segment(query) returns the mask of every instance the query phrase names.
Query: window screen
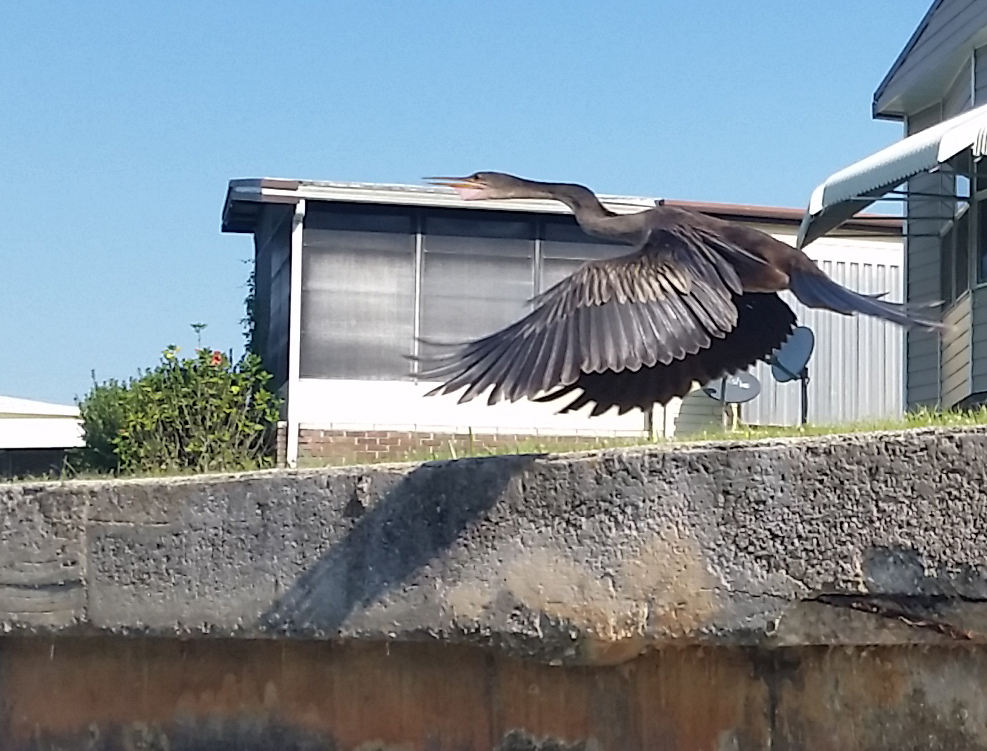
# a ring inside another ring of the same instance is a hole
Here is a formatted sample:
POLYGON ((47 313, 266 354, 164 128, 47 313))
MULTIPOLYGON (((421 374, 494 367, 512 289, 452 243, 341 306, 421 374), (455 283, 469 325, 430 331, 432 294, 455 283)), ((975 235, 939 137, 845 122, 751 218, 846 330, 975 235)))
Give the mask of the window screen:
POLYGON ((288 357, 289 343, 291 271, 290 230, 288 242, 275 245, 272 251, 270 267, 271 278, 270 285, 270 323, 268 336, 265 345, 268 355, 273 377, 272 387, 277 388, 286 381, 288 376, 288 357))
POLYGON ((978 191, 987 190, 987 160, 980 158, 973 161, 973 168, 976 179, 973 190, 978 191))
POLYGON ((305 218, 301 311, 300 375, 304 377, 391 379, 405 377, 410 371, 410 363, 403 356, 412 352, 414 317, 414 249, 413 218, 410 212, 372 207, 327 206, 311 204, 305 218))
POLYGON ((445 211, 425 215, 423 227, 423 255, 421 309, 421 334, 425 338, 448 342, 463 341, 490 333, 514 321, 528 311, 527 301, 533 296, 534 227, 531 219, 512 215, 498 216, 486 211, 445 211))
POLYGON ((265 367, 273 376, 268 388, 277 389, 287 380, 290 279, 290 241, 293 206, 269 204, 262 209, 261 222, 255 238, 255 254, 254 325, 252 346, 255 352, 261 354, 265 367))
POLYGON ((977 224, 978 282, 981 283, 987 282, 987 195, 978 200, 977 204, 977 224))
POLYGON ((632 252, 633 248, 626 244, 609 242, 592 237, 583 231, 572 217, 553 218, 545 220, 541 248, 542 265, 541 274, 541 291, 546 290, 562 279, 575 271, 587 260, 608 258, 632 252))

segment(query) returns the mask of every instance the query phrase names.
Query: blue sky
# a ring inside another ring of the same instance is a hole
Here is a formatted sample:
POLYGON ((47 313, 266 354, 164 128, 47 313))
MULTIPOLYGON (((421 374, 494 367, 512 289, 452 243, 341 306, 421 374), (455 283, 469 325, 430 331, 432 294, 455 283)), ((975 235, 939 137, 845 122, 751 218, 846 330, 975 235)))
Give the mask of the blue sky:
POLYGON ((70 403, 90 389, 91 379, 126 378, 156 363, 162 349, 173 342, 189 354, 197 344, 190 323, 207 322, 202 344, 242 353, 241 319, 251 238, 219 232, 222 205, 228 179, 259 176, 418 183, 422 176, 496 169, 538 179, 579 181, 599 191, 683 199, 804 207, 813 187, 833 171, 901 137, 901 125, 870 118, 871 96, 932 0, 802 3, 785 0, 678 2, 377 2, 293 1, 287 2, 63 2, 8 3, 0 13, 0 246, 3 262, 0 394, 70 403))

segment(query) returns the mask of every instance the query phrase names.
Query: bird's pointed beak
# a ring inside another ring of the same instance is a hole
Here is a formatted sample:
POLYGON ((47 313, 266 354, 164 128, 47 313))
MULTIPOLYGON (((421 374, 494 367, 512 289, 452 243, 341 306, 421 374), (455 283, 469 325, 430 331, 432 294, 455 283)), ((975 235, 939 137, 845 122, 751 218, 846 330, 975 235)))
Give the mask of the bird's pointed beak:
POLYGON ((467 177, 434 176, 436 177, 424 177, 423 180, 433 185, 457 188, 475 187, 475 184, 467 177))
POLYGON ((455 177, 439 176, 437 177, 427 177, 421 178, 426 182, 432 185, 453 188, 463 200, 477 200, 483 198, 485 194, 483 185, 474 179, 467 177, 455 177))

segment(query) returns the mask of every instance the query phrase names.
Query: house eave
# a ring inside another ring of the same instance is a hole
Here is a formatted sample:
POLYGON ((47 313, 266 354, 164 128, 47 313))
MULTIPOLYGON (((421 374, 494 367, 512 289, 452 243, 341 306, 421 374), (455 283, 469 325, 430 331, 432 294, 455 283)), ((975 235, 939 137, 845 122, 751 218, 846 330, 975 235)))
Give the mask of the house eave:
POLYGON ((934 16, 944 4, 945 0, 937 0, 928 10, 888 72, 875 91, 872 100, 872 116, 876 119, 899 120, 934 105, 941 100, 976 50, 987 43, 987 27, 967 23, 954 45, 947 48, 948 53, 941 55, 937 50, 934 62, 924 59, 916 66, 905 67, 905 63, 912 54, 917 54, 916 49, 923 34, 928 28, 934 16))
MULTIPOLYGON (((237 220, 237 204, 294 203, 300 200, 365 203, 465 209, 500 210, 562 214, 569 213, 568 209, 557 201, 545 200, 463 202, 451 188, 397 184, 307 180, 291 180, 276 178, 230 180, 224 205, 222 231, 227 232, 250 232, 253 224, 237 220)), ((605 195, 600 197, 605 206, 617 213, 635 212, 655 205, 656 198, 605 195)), ((249 208, 239 214, 250 215, 249 208)))
MULTIPOLYGON (((524 200, 469 202, 462 201, 452 189, 440 187, 393 184, 284 179, 280 178, 231 179, 227 190, 222 216, 222 232, 249 233, 254 229, 260 207, 267 203, 293 204, 301 200, 311 201, 348 202, 480 210, 492 210, 563 215, 572 213, 562 203, 550 200, 524 200)), ((734 221, 796 227, 802 219, 802 211, 794 208, 677 200, 667 200, 641 196, 600 195, 605 206, 616 213, 633 213, 663 203, 734 221)), ((900 236, 902 223, 899 217, 873 214, 857 216, 844 226, 844 231, 863 231, 877 235, 900 236)))
POLYGON ((913 50, 922 34, 927 28, 932 17, 945 0, 936 0, 924 15, 875 91, 872 104, 872 114, 875 119, 888 119, 895 120, 900 119, 905 115, 902 111, 894 109, 892 102, 887 99, 888 89, 892 87, 904 62, 913 50))

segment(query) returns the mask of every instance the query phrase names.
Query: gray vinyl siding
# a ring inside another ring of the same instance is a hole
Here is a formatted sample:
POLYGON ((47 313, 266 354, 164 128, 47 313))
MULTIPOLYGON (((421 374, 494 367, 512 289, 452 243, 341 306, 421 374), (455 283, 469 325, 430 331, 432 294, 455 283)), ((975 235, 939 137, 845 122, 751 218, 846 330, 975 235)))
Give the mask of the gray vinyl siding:
POLYGON ((290 247, 293 206, 270 204, 263 207, 254 235, 255 247, 255 349, 260 355, 266 369, 274 376, 268 386, 276 390, 287 381, 290 295, 290 247))
MULTIPOLYGON (((926 104, 937 88, 942 101, 908 117, 908 136, 987 101, 987 3, 983 0, 945 0, 934 4, 919 33, 878 98, 876 109, 915 108, 926 104)), ((915 330, 906 334, 905 397, 908 408, 924 405, 953 406, 987 383, 987 331, 981 339, 974 332, 977 319, 987 319, 987 310, 979 311, 977 305, 987 307, 982 291, 975 291, 954 303, 943 314, 955 326, 954 332, 939 336, 915 330)), ((906 243, 906 299, 916 302, 943 298, 938 232, 952 214, 954 206, 931 199, 911 198, 908 207, 908 236, 906 243)), ((950 177, 924 174, 909 181, 909 190, 928 192, 953 192, 950 177)))
POLYGON ((973 289, 971 296, 971 393, 977 393, 987 392, 987 286, 973 289))
MULTIPOLYGON (((915 302, 935 300, 940 297, 940 251, 938 238, 919 236, 938 233, 941 222, 933 217, 946 215, 950 208, 936 199, 912 198, 908 203, 907 233, 915 236, 906 238, 906 299, 915 302)), ((911 329, 906 335, 905 348, 905 400, 907 408, 937 405, 940 397, 940 348, 937 334, 911 329)), ((907 136, 941 122, 941 106, 935 105, 908 118, 907 136)), ((932 174, 921 174, 908 182, 909 190, 924 192, 937 192, 942 190, 944 177, 932 174)))
POLYGON ((946 119, 956 116, 969 109, 972 104, 972 87, 971 76, 972 70, 968 61, 961 68, 944 96, 942 106, 942 118, 946 119))
POLYGON ((925 27, 881 93, 876 104, 876 109, 881 110, 895 99, 905 93, 917 90, 917 85, 933 72, 946 75, 954 74, 962 63, 962 56, 969 60, 969 45, 987 28, 987 3, 982 0, 944 0, 929 16, 925 27))
MULTIPOLYGON (((971 297, 967 295, 957 301, 945 311, 944 319, 953 326, 953 331, 943 335, 941 339, 940 371, 941 387, 941 405, 946 408, 956 405, 971 394, 971 297)), ((942 106, 942 118, 948 119, 968 110, 972 105, 972 68, 968 61, 961 69, 944 96, 942 106)), ((946 177, 948 190, 952 190, 951 180, 946 177)), ((943 211, 949 212, 953 207, 943 206, 943 211)))
MULTIPOLYGON (((970 326, 970 392, 974 394, 987 392, 987 287, 975 287, 970 294, 971 303, 970 326)), ((987 103, 987 46, 975 49, 973 69, 973 107, 987 103)))
POLYGON ((674 435, 678 437, 693 435, 722 428, 724 424, 724 414, 720 403, 706 395, 703 391, 698 390, 690 393, 683 398, 674 423, 674 435))
POLYGON ((944 336, 942 350, 942 406, 946 408, 952 407, 971 394, 971 295, 965 295, 950 308, 944 316, 944 320, 955 328, 956 333, 948 338, 944 336))
POLYGON ((974 52, 974 104, 979 105, 987 103, 987 47, 981 47, 974 52))

